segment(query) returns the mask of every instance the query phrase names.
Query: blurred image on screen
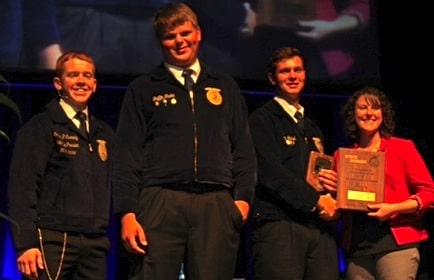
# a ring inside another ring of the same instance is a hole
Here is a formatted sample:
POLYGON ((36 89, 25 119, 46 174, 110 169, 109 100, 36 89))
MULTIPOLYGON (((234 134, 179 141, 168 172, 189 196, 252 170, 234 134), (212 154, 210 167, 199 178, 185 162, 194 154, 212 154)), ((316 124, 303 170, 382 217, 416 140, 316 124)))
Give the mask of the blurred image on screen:
MULTIPOLYGON (((298 47, 307 55, 307 67, 312 81, 341 81, 349 83, 375 82, 380 80, 378 56, 378 45, 375 22, 375 0, 256 0, 252 1, 214 0, 193 0, 185 2, 198 12, 201 27, 204 31, 200 56, 212 67, 226 71, 236 78, 254 80, 266 80, 266 59, 275 48, 286 45, 298 47)), ((161 53, 154 37, 152 26, 154 10, 168 1, 156 0, 149 1, 133 0, 4 0, 0 12, 0 35, 2 39, 0 46, 0 70, 15 71, 30 71, 54 69, 54 64, 57 58, 62 52, 70 50, 84 50, 94 57, 100 73, 107 74, 135 75, 149 70, 162 61, 161 53)))

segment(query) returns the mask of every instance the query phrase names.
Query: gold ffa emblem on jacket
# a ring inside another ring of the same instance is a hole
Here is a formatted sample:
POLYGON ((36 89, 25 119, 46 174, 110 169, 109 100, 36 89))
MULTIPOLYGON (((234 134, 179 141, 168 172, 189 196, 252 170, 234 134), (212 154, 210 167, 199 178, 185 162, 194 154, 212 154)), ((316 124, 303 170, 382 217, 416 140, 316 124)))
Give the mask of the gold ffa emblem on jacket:
POLYGON ((206 96, 209 102, 214 105, 220 105, 222 104, 222 100, 221 89, 217 88, 207 87, 205 88, 206 92, 206 96))
POLYGON ((105 140, 101 140, 99 139, 95 141, 98 143, 98 154, 101 160, 103 161, 107 161, 108 157, 107 147, 106 144, 107 142, 105 140))

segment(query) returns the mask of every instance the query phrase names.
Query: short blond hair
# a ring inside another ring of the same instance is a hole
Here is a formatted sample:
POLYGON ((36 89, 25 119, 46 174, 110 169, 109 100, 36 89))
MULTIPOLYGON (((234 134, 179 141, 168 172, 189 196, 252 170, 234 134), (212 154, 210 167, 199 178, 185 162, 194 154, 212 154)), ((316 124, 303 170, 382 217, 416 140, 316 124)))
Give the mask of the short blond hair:
POLYGON ((196 13, 187 5, 183 3, 168 3, 156 11, 154 18, 153 25, 155 34, 158 39, 161 39, 163 35, 166 31, 174 28, 186 22, 191 22, 196 29, 200 29, 200 27, 196 13))
POLYGON ((55 73, 57 77, 61 77, 64 72, 65 69, 64 64, 68 61, 75 58, 91 63, 93 66, 93 74, 95 74, 96 70, 95 62, 94 61, 92 57, 88 54, 84 52, 80 51, 68 51, 61 55, 57 60, 56 64, 55 73))

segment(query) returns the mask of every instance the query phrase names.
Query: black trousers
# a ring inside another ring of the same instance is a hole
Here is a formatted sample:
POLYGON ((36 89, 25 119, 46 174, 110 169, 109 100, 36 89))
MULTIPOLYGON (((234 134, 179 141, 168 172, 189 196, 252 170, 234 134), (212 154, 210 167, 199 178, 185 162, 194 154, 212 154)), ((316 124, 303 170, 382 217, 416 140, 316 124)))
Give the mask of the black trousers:
POLYGON ((242 222, 241 214, 236 206, 228 189, 197 193, 161 187, 147 187, 142 190, 139 196, 138 222, 143 226, 148 242, 148 247, 144 256, 132 256, 130 260, 129 279, 144 280, 178 279, 181 264, 184 264, 185 272, 188 280, 232 280, 236 266, 242 222))
POLYGON ((330 234, 322 231, 312 226, 307 226, 291 221, 276 221, 268 222, 254 229, 252 238, 253 250, 253 258, 254 280, 267 280, 271 279, 288 280, 298 279, 311 280, 335 280, 339 279, 339 267, 337 245, 334 237, 330 234))
POLYGON ((47 266, 45 270, 41 274, 39 280, 48 280, 47 269, 52 279, 55 279, 57 272, 60 267, 60 273, 58 279, 80 280, 99 279, 103 280, 107 279, 107 258, 110 248, 110 242, 107 236, 93 236, 76 233, 66 233, 66 243, 63 261, 61 261, 62 252, 64 248, 64 232, 56 231, 42 229, 41 231, 43 242, 43 252, 47 266))

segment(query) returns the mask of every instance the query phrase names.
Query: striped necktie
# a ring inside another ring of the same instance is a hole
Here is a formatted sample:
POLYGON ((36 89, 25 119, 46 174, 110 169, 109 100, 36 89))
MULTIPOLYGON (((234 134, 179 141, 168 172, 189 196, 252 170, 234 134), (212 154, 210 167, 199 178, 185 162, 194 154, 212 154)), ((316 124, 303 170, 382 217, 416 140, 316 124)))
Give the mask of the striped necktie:
POLYGON ((194 71, 191 69, 184 69, 182 73, 182 75, 184 78, 184 85, 188 91, 192 91, 193 85, 194 85, 194 81, 191 76, 192 75, 194 71))

